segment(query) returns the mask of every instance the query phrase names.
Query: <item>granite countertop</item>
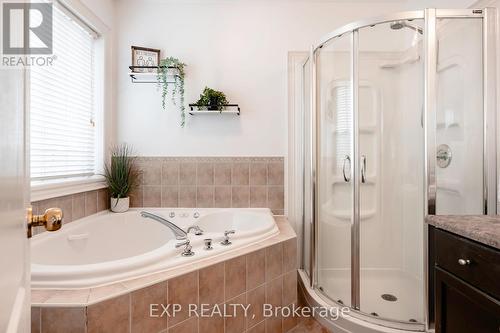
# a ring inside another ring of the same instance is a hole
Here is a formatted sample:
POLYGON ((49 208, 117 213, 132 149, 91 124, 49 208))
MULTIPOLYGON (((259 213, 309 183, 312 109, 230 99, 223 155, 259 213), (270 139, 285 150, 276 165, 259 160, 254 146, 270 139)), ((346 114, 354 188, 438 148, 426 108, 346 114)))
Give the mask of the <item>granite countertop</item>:
POLYGON ((500 215, 491 216, 485 215, 453 216, 449 215, 431 215, 426 218, 426 222, 434 227, 448 231, 459 235, 495 248, 500 250, 500 215))

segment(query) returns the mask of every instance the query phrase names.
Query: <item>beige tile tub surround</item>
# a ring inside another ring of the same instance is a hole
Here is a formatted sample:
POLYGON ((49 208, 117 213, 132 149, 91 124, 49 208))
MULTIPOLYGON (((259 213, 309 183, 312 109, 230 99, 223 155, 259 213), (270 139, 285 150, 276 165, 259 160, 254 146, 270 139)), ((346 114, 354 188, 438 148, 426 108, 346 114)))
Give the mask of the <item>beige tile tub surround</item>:
POLYGON ((268 207, 277 215, 283 215, 284 209, 284 157, 138 157, 138 164, 143 174, 141 186, 131 194, 131 207, 202 207, 206 208, 215 207, 221 208, 228 207, 242 208, 251 207, 268 207))
MULTIPOLYGON (((43 214, 46 209, 54 207, 62 208, 63 212, 63 223, 69 223, 76 220, 96 213, 108 209, 110 204, 108 191, 107 188, 90 191, 69 195, 33 202, 31 203, 34 214, 43 214)), ((35 227, 33 231, 34 235, 45 231, 44 226, 40 227, 35 227)))
POLYGON ((276 217, 280 234, 254 245, 201 261, 196 267, 182 267, 136 279, 98 288, 79 290, 32 290, 32 331, 44 333, 51 332, 130 332, 152 333, 163 332, 235 333, 252 332, 266 332, 273 333, 288 332, 294 328, 297 321, 289 318, 264 318, 262 314, 262 304, 269 303, 279 306, 297 304, 297 247, 295 234, 284 217, 276 217), (185 310, 175 317, 151 318, 148 312, 150 303, 175 304, 199 304, 203 303, 217 305, 241 303, 250 305, 250 317, 245 318, 239 310, 235 317, 222 318, 217 316, 209 318, 190 316, 185 310), (57 316, 51 315, 57 312, 57 316))

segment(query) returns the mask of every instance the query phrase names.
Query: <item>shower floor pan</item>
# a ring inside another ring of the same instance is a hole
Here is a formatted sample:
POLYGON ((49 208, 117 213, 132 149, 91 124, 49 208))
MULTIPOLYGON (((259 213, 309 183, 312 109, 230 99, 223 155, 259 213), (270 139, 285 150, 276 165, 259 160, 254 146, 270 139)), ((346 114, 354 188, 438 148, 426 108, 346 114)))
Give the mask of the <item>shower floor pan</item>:
MULTIPOLYGON (((386 319, 410 322, 423 322, 423 305, 421 302, 423 290, 423 286, 422 281, 401 270, 381 269, 362 269, 360 280, 360 310, 365 313, 370 314, 386 319)), ((347 270, 333 269, 324 269, 319 272, 318 284, 326 295, 333 300, 340 301, 346 305, 350 305, 351 286, 350 279, 350 272, 347 270)))

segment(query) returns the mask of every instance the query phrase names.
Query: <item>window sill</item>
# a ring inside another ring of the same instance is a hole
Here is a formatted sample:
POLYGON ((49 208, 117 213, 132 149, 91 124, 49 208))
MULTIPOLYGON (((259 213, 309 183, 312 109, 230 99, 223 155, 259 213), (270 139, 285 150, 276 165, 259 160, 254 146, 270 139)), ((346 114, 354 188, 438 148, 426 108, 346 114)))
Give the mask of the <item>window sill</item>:
POLYGON ((31 196, 30 201, 33 202, 57 197, 105 188, 106 188, 104 176, 96 176, 77 178, 79 179, 50 181, 37 181, 31 183, 31 196))

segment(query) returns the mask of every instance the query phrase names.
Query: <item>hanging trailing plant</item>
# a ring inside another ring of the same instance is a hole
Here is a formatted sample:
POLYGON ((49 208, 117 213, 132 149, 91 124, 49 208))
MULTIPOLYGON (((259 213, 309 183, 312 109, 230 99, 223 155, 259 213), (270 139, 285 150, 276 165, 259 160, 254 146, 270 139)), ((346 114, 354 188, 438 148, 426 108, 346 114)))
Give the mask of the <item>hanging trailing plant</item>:
POLYGON ((162 108, 166 110, 166 101, 168 94, 168 86, 169 82, 167 80, 169 68, 174 67, 178 69, 178 75, 174 75, 174 86, 172 92, 172 101, 174 105, 177 105, 176 100, 176 95, 179 95, 180 99, 181 123, 181 127, 184 127, 185 123, 185 115, 184 92, 184 84, 185 68, 186 64, 182 63, 179 59, 172 57, 168 57, 160 60, 159 68, 157 78, 159 86, 161 86, 162 90, 162 108))

